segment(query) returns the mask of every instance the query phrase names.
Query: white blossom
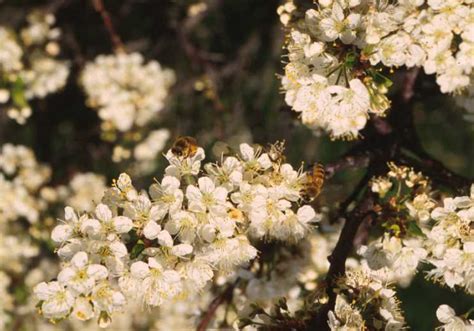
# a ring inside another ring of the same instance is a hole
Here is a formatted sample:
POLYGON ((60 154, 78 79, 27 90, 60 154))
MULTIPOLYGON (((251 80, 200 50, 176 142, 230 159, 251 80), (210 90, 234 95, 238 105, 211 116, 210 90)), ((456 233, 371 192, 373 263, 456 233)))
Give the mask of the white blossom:
POLYGON ((370 113, 381 115, 391 106, 386 94, 391 84, 389 78, 382 75, 383 68, 414 67, 423 67, 427 74, 435 74, 442 93, 459 93, 471 85, 473 32, 472 25, 472 3, 464 1, 429 1, 422 7, 423 1, 374 2, 370 1, 320 1, 312 7, 298 5, 289 0, 277 10, 281 20, 287 29, 287 57, 282 83, 286 103, 299 113, 302 123, 314 130, 324 130, 335 138, 355 138, 365 126, 370 113))
POLYGON ((87 95, 89 106, 98 110, 99 117, 121 132, 128 131, 134 126, 142 127, 152 121, 155 115, 163 109, 168 90, 175 80, 173 71, 161 68, 160 64, 154 60, 144 64, 143 56, 137 53, 121 54, 105 56, 101 55, 96 58, 94 62, 87 64, 82 73, 81 82, 87 95))
POLYGON ((66 317, 70 310, 74 304, 74 295, 67 289, 60 285, 61 284, 57 282, 43 283, 45 282, 39 284, 35 287, 34 292, 37 297, 42 302, 41 307, 43 315, 47 318, 59 318, 66 317))
MULTIPOLYGON (((258 257, 255 240, 275 241, 283 247, 287 244, 295 245, 309 235, 313 223, 322 219, 311 206, 305 204, 302 198, 302 189, 306 174, 300 170, 296 171, 289 163, 281 163, 283 157, 273 145, 268 151, 259 146, 253 147, 242 143, 239 155, 224 156, 219 163, 203 165, 206 171, 200 171, 204 153, 200 147, 195 155, 177 157, 170 150, 166 155, 170 165, 165 171, 163 178, 150 186, 148 192, 136 190, 128 174, 121 174, 110 189, 106 190, 101 202, 94 202, 95 210, 79 213, 71 207, 66 207, 64 220, 54 228, 52 235, 54 241, 59 244, 58 254, 64 261, 57 277, 58 292, 67 294, 68 309, 47 314, 50 318, 59 319, 70 317, 79 320, 98 318, 99 325, 109 325, 114 314, 132 303, 140 303, 146 307, 163 306, 169 303, 195 296, 219 276, 229 277, 258 257)), ((52 283, 44 283, 39 287, 57 286, 52 283)), ((53 300, 43 295, 39 300, 53 300)))

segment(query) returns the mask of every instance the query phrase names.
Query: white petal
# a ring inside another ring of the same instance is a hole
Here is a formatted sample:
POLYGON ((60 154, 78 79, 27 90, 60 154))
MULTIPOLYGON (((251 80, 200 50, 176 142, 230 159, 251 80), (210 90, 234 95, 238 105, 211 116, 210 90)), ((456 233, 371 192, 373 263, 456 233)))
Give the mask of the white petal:
POLYGON ((240 145, 240 152, 244 160, 247 161, 254 159, 254 149, 249 145, 245 143, 244 143, 240 145))
POLYGON ((71 236, 73 232, 73 228, 70 226, 66 224, 62 224, 55 227, 52 232, 51 237, 54 242, 59 243, 63 242, 69 239, 71 236))
POLYGON ((112 302, 115 307, 119 307, 123 306, 126 302, 126 300, 124 296, 121 292, 115 290, 112 296, 112 302))
POLYGON ((208 242, 212 242, 215 238, 215 228, 212 226, 208 224, 206 225, 204 225, 201 229, 201 235, 204 240, 208 242))
POLYGON ((148 239, 153 240, 157 238, 161 230, 161 226, 157 224, 157 223, 153 221, 149 221, 145 226, 143 230, 143 232, 144 236, 148 239))
POLYGON ((464 253, 465 252, 470 254, 474 254, 474 242, 472 241, 468 242, 465 242, 463 246, 464 253))
POLYGON ((66 207, 65 208, 65 220, 68 221, 73 221, 77 220, 77 216, 76 215, 73 208, 68 206, 66 207))
POLYGON ((334 17, 337 21, 341 21, 344 20, 344 16, 343 7, 337 2, 333 4, 332 11, 332 17, 334 17))
POLYGON ((121 190, 125 190, 131 186, 132 184, 132 183, 131 179, 128 174, 125 173, 121 173, 117 181, 117 187, 121 190))
POLYGON ((83 297, 78 297, 80 298, 76 298, 73 309, 72 316, 81 321, 83 321, 88 320, 92 318, 94 314, 93 308, 91 304, 87 299, 83 297))
POLYGON ((243 174, 239 171, 233 171, 230 175, 229 177, 231 182, 235 185, 238 185, 241 181, 242 183, 243 178, 243 174))
POLYGON ((214 196, 217 200, 221 201, 225 201, 227 197, 228 191, 223 187, 217 187, 214 191, 214 196))
POLYGON ((77 252, 81 250, 82 250, 82 241, 81 241, 77 239, 71 239, 70 242, 69 242, 60 248, 59 248, 57 252, 60 257, 64 259, 69 259, 77 252))
POLYGON ((170 176, 165 176, 162 181, 162 186, 165 190, 174 189, 178 189, 180 186, 180 182, 176 177, 170 176))
POLYGON ((314 210, 311 206, 306 205, 298 209, 297 214, 298 220, 301 222, 306 224, 307 223, 311 222, 316 218, 316 214, 314 210))
POLYGON ((166 231, 173 235, 177 234, 180 230, 179 218, 174 218, 172 219, 166 223, 165 228, 166 231))
POLYGON ((66 285, 74 276, 75 278, 76 272, 71 268, 67 267, 60 271, 57 278, 58 278, 58 280, 61 284, 66 285))
POLYGON ((109 246, 115 256, 119 258, 126 256, 128 252, 126 246, 122 243, 118 241, 114 241, 116 242, 112 242, 109 246))
POLYGON ((440 305, 437 310, 436 313, 436 315, 439 321, 446 324, 447 323, 449 323, 452 319, 452 318, 456 316, 456 314, 455 312, 450 306, 446 305, 440 305))
POLYGON ((148 264, 150 268, 156 269, 163 270, 163 268, 159 262, 155 258, 151 257, 148 260, 148 264))
POLYGON ((214 191, 215 187, 215 185, 213 181, 208 177, 200 177, 198 181, 199 190, 205 193, 210 193, 214 191))
POLYGON ((102 265, 98 264, 93 264, 87 267, 87 274, 97 280, 107 278, 108 274, 108 271, 106 267, 102 265))
POLYGON ((78 269, 82 268, 87 264, 88 260, 88 258, 87 253, 83 252, 77 252, 73 257, 71 261, 71 263, 74 267, 78 269))
POLYGON ((112 213, 108 206, 104 204, 100 204, 96 207, 95 212, 96 216, 99 220, 104 221, 110 220, 112 217, 112 213))
POLYGON ((81 232, 82 232, 88 235, 93 236, 99 234, 101 227, 100 223, 98 220, 94 219, 86 219, 81 225, 81 232))
POLYGON ((142 279, 148 276, 149 272, 149 268, 148 264, 142 261, 138 261, 138 262, 133 263, 130 268, 131 273, 132 277, 140 279, 142 279))
POLYGON ((175 271, 171 270, 166 270, 164 273, 164 275, 166 279, 167 282, 179 282, 181 278, 179 273, 175 271))
POLYGON ((133 223, 131 219, 127 217, 123 216, 116 216, 118 217, 114 217, 113 221, 116 233, 127 233, 132 229, 133 225, 133 223))
POLYGON ((152 221, 158 221, 162 219, 166 215, 167 211, 167 207, 161 204, 159 204, 157 205, 152 207, 149 212, 149 219, 152 221))
POLYGON ((47 283, 46 282, 42 282, 40 283, 34 287, 33 291, 36 297, 40 300, 46 300, 49 298, 50 294, 49 287, 47 283))
POLYGON ((173 245, 173 240, 171 236, 168 231, 164 230, 160 232, 157 237, 158 239, 159 244, 166 247, 172 247, 173 245))
POLYGON ((180 257, 192 253, 193 249, 193 248, 191 245, 187 244, 178 244, 180 245, 173 246, 171 250, 171 252, 173 255, 180 256, 180 257))
POLYGON ((192 185, 189 185, 186 190, 186 196, 189 200, 194 201, 198 201, 202 198, 202 194, 200 190, 196 187, 192 185))
POLYGON ((269 154, 263 154, 258 158, 258 162, 263 169, 265 170, 271 167, 272 164, 270 159, 268 155, 269 154))

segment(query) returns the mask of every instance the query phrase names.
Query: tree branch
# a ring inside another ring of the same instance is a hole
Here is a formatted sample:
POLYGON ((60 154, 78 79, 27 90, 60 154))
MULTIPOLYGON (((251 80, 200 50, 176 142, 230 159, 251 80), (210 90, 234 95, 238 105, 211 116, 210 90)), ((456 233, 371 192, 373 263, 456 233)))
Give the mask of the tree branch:
POLYGON ((334 310, 337 294, 336 290, 337 280, 341 277, 345 275, 345 263, 352 250, 354 240, 360 226, 366 219, 371 216, 374 201, 372 193, 367 192, 362 201, 350 214, 346 220, 337 243, 333 252, 328 258, 330 263, 330 267, 325 279, 326 287, 327 285, 326 293, 328 297, 328 302, 316 313, 314 317, 309 323, 307 330, 328 330, 327 320, 329 311, 334 310))

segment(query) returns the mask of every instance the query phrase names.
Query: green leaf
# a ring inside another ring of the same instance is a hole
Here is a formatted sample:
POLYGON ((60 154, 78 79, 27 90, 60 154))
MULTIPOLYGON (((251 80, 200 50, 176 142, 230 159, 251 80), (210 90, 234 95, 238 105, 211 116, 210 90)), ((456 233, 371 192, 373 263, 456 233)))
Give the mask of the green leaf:
POLYGON ((356 55, 352 52, 351 52, 346 55, 345 62, 346 66, 350 67, 351 69, 356 63, 357 59, 356 55))
POLYGON ((377 71, 373 70, 371 73, 375 83, 378 85, 382 85, 388 88, 389 87, 393 85, 393 83, 389 78, 377 71))
POLYGON ((26 303, 29 295, 27 288, 24 286, 19 286, 14 288, 14 295, 16 299, 16 301, 22 304, 26 303))
POLYGON ((145 246, 142 240, 139 240, 132 249, 130 255, 131 259, 133 259, 137 258, 140 254, 145 248, 145 246))
POLYGON ((16 81, 13 84, 11 94, 12 92, 12 99, 14 104, 19 107, 27 107, 29 106, 27 101, 25 97, 25 86, 23 81, 19 76, 16 81))
POLYGON ((412 221, 408 223, 408 228, 407 226, 408 231, 411 235, 418 236, 424 236, 424 234, 421 229, 415 221, 412 221))

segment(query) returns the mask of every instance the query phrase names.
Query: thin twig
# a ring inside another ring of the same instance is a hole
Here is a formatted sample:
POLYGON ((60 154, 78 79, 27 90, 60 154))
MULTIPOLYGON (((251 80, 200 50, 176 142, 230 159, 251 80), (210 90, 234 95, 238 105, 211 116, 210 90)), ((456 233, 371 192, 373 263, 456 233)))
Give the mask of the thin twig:
POLYGON ((196 331, 205 331, 210 323, 214 317, 216 311, 220 305, 226 301, 230 301, 232 298, 233 291, 238 281, 238 279, 233 283, 228 285, 228 286, 222 293, 212 300, 206 312, 201 321, 198 325, 196 331))
POLYGON ((409 103, 412 99, 415 93, 415 84, 419 74, 420 70, 420 68, 416 67, 406 72, 404 79, 403 87, 401 92, 401 96, 404 103, 409 103))
POLYGON ((369 156, 364 154, 354 155, 350 154, 345 156, 334 162, 325 165, 326 178, 328 179, 332 177, 337 173, 344 170, 352 168, 362 168, 367 166, 369 161, 369 156))
POLYGON ((120 53, 125 51, 125 47, 120 37, 116 31, 112 22, 111 16, 105 7, 102 0, 91 0, 95 10, 101 15, 104 25, 109 35, 115 51, 120 53))
POLYGON ((44 11, 50 13, 54 14, 61 9, 71 4, 74 0, 56 0, 54 1, 53 1, 44 6, 44 11))

